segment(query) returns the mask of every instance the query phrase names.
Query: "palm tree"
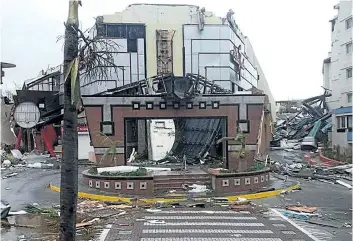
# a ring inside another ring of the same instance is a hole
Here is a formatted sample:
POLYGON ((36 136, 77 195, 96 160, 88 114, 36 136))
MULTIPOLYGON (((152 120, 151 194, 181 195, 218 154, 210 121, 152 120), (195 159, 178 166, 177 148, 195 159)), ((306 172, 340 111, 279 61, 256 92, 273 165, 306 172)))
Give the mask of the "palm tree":
POLYGON ((80 0, 69 0, 69 12, 67 21, 65 25, 64 60, 64 103, 63 146, 63 153, 61 166, 60 217, 60 240, 63 241, 75 240, 76 228, 76 211, 78 187, 78 145, 77 122, 77 113, 83 110, 81 99, 80 90, 79 72, 85 70, 89 81, 93 79, 107 80, 111 70, 117 75, 119 67, 114 64, 113 54, 118 51, 118 45, 110 40, 95 37, 91 38, 79 29, 78 12, 79 5, 82 5, 80 0), (104 68, 104 66, 113 66, 109 68, 104 68))
POLYGON ((63 241, 75 240, 76 230, 76 211, 78 187, 78 144, 77 121, 77 111, 76 104, 73 100, 72 92, 76 89, 74 87, 78 81, 78 64, 76 64, 74 68, 74 62, 77 62, 78 50, 78 32, 74 29, 78 29, 78 6, 81 1, 71 0, 69 2, 69 12, 67 21, 65 25, 64 61, 64 72, 65 76, 64 89, 64 106, 63 129, 63 153, 61 165, 61 177, 60 208, 60 240, 63 241))

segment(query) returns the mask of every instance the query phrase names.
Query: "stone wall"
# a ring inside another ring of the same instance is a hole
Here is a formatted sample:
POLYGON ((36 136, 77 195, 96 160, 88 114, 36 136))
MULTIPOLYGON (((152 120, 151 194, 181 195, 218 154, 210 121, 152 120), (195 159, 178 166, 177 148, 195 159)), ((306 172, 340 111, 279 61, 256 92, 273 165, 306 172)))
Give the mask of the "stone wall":
POLYGON ((97 176, 87 174, 83 174, 84 184, 91 188, 103 191, 114 192, 118 194, 140 196, 144 196, 149 197, 153 196, 154 191, 153 180, 153 176, 139 177, 129 177, 121 176, 123 177, 97 176))
POLYGON ((212 185, 214 190, 216 194, 235 194, 244 192, 252 190, 253 191, 260 190, 264 187, 269 186, 270 179, 269 170, 264 170, 266 171, 262 171, 250 173, 223 173, 217 174, 212 177, 212 185))

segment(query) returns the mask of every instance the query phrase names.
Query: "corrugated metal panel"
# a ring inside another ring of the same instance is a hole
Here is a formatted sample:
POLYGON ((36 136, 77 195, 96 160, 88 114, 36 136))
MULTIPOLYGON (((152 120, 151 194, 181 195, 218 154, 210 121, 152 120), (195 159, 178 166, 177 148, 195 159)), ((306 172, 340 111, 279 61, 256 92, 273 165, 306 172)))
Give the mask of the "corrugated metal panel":
POLYGON ((193 159, 202 157, 209 149, 213 142, 220 129, 221 123, 221 119, 219 118, 211 119, 198 118, 194 119, 185 119, 183 123, 176 128, 181 128, 181 132, 179 132, 182 136, 181 140, 176 137, 175 142, 171 151, 173 155, 181 158, 185 155, 189 159, 193 159))

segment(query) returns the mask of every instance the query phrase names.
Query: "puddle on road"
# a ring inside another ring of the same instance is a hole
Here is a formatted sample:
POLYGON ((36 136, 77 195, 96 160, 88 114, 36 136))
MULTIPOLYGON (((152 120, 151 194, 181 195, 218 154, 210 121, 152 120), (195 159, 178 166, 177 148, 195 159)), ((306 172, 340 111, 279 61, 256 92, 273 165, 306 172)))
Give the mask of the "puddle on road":
MULTIPOLYGON (((5 241, 9 241, 24 240, 28 241, 32 240, 41 241, 49 241, 58 240, 58 231, 60 223, 59 218, 49 218, 42 215, 32 214, 25 214, 12 216, 1 220, 1 240, 5 241), (11 225, 6 225, 7 222, 11 225)), ((90 230, 78 230, 76 240, 81 241, 93 239, 92 238, 90 230)))

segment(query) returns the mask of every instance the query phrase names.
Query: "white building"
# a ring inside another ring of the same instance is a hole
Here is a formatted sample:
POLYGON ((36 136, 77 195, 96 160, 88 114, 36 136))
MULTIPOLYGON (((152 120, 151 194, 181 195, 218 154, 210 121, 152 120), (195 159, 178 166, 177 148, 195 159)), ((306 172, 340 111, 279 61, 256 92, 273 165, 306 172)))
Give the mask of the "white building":
POLYGON ((331 21, 331 50, 328 57, 323 61, 323 77, 324 87, 331 90, 332 94, 331 98, 327 98, 327 103, 333 114, 332 119, 332 145, 338 145, 344 148, 348 147, 352 149, 352 29, 353 25, 352 12, 352 1, 345 0, 334 6, 338 13, 331 21))
MULTIPOLYGON (((176 76, 182 76, 189 73, 198 74, 220 86, 231 91, 236 94, 251 94, 254 88, 262 90, 268 97, 273 120, 275 120, 275 102, 264 74, 258 62, 254 51, 248 38, 244 36, 233 19, 231 10, 220 17, 197 6, 172 4, 132 4, 121 12, 98 17, 96 24, 90 33, 92 37, 98 36, 113 41, 119 46, 118 52, 114 57, 114 64, 120 67, 118 71, 111 71, 111 75, 106 80, 102 79, 92 80, 81 74, 81 94, 86 95, 102 92, 109 89, 127 84, 163 73, 172 73, 176 76)), ((168 128, 163 131, 157 130, 153 123, 160 123, 164 121, 166 126, 170 122, 166 120, 154 120, 149 129, 150 145, 155 151, 149 151, 149 157, 156 160, 160 159, 171 149, 174 142, 174 137, 168 128), (154 138, 157 134, 159 138, 154 138)))
POLYGON ((92 36, 100 36, 116 42, 120 47, 117 54, 114 58, 114 64, 120 67, 117 74, 114 70, 108 80, 91 80, 85 81, 85 76, 81 75, 82 83, 86 83, 81 90, 82 94, 89 94, 102 92, 107 88, 112 88, 153 76, 165 72, 172 72, 177 76, 182 76, 188 73, 199 74, 219 85, 236 93, 247 94, 254 87, 264 91, 268 96, 272 106, 272 115, 275 116, 275 103, 266 79, 257 60, 249 39, 242 34, 234 20, 231 12, 225 13, 223 17, 219 17, 197 6, 172 4, 132 4, 121 12, 98 17, 96 26, 91 32, 92 36))

